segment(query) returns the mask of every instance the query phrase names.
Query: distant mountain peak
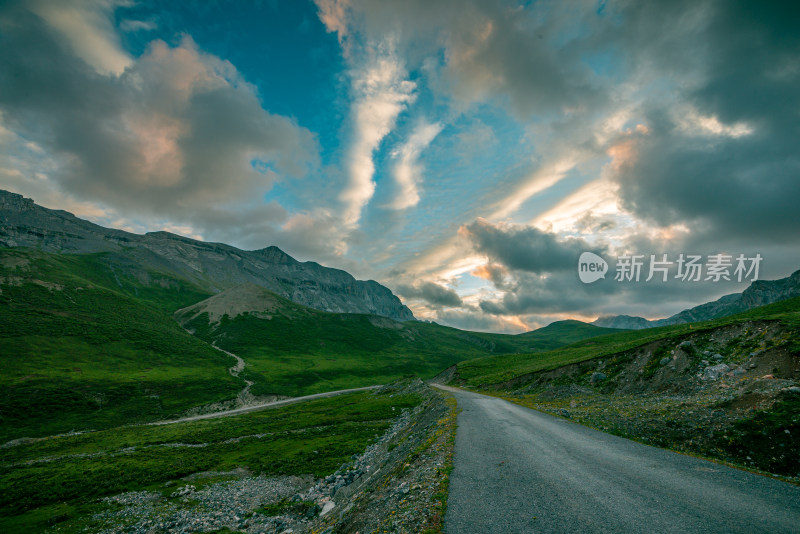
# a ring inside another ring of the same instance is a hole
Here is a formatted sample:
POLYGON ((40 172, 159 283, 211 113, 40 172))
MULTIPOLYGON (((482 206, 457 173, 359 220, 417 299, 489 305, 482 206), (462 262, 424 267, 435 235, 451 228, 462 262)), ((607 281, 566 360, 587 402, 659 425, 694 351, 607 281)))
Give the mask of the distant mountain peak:
POLYGON ((252 252, 257 254, 274 262, 285 263, 285 264, 300 263, 277 246, 269 246, 252 252))
POLYGON ((776 280, 760 280, 752 282, 749 287, 742 292, 725 295, 714 301, 705 303, 682 311, 668 318, 655 320, 648 320, 644 318, 625 315, 609 316, 600 317, 590 324, 612 328, 638 329, 696 322, 719 318, 790 298, 800 296, 800 270, 797 270, 788 277, 776 280))

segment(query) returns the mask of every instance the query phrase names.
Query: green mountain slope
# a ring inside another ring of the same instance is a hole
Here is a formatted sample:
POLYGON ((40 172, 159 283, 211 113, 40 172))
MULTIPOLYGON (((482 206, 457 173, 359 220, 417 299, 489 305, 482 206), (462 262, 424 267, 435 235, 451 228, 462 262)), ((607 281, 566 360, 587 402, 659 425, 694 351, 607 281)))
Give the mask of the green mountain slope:
POLYGON ((256 395, 274 394, 291 396, 387 382, 409 374, 430 377, 442 369, 464 359, 500 352, 512 352, 520 349, 519 342, 514 336, 466 332, 442 326, 417 322, 398 322, 387 318, 360 314, 337 314, 322 312, 298 305, 258 286, 247 284, 221 293, 193 306, 178 311, 175 316, 183 326, 200 338, 238 355, 247 361, 244 377, 255 382, 250 392, 256 395))
POLYGON ((537 351, 543 351, 550 350, 591 338, 607 334, 620 334, 620 329, 600 327, 574 320, 556 321, 542 328, 516 336, 519 340, 523 340, 537 351))
POLYGON ((781 476, 796 483, 800 480, 800 442, 796 437, 800 432, 800 296, 734 315, 698 323, 667 326, 597 337, 554 350, 535 354, 500 355, 461 362, 450 376, 459 384, 490 391, 514 402, 638 441, 781 476))
POLYGON ((256 285, 246 284, 210 297, 207 291, 169 273, 148 269, 115 252, 88 254, 57 254, 21 248, 0 249, 0 363, 5 371, 0 379, 0 441, 23 436, 37 436, 149 420, 174 416, 192 407, 233 398, 243 386, 242 377, 254 381, 251 394, 297 395, 386 382, 412 373, 427 378, 462 360, 491 355, 543 350, 606 331, 573 320, 517 336, 468 332, 439 325, 412 321, 407 323, 370 315, 325 313, 301 306, 256 285), (227 371, 232 359, 207 345, 211 342, 246 359, 248 364, 239 380, 231 377, 227 371), (172 313, 181 308, 176 316, 195 336, 182 329, 172 313))
POLYGON ((232 398, 242 386, 241 382, 227 374, 230 358, 183 331, 166 311, 203 297, 202 293, 181 281, 153 273, 143 280, 124 279, 105 268, 103 255, 56 255, 21 249, 0 249, 0 364, 4 370, 0 378, 0 441, 23 436, 35 436, 92 428, 103 428, 120 423, 152 420, 179 414, 191 406, 232 398))
POLYGON ((291 302, 261 287, 245 284, 178 311, 175 316, 185 328, 206 341, 238 355, 248 361, 245 377, 255 383, 251 392, 257 394, 298 395, 385 382, 411 373, 427 378, 460 361, 481 356, 542 350, 618 330, 600 328, 576 321, 564 321, 536 331, 516 336, 468 332, 435 324, 418 322, 399 322, 386 318, 355 314, 332 314, 310 309, 291 302))
POLYGON ((718 319, 698 323, 674 325, 602 335, 553 350, 535 353, 496 355, 465 361, 458 364, 458 376, 468 385, 476 386, 496 384, 518 379, 532 373, 558 368, 566 365, 615 354, 656 341, 667 339, 678 339, 685 334, 718 328, 722 326, 754 320, 772 320, 779 321, 796 330, 794 350, 800 353, 800 296, 753 309, 742 313, 718 319))

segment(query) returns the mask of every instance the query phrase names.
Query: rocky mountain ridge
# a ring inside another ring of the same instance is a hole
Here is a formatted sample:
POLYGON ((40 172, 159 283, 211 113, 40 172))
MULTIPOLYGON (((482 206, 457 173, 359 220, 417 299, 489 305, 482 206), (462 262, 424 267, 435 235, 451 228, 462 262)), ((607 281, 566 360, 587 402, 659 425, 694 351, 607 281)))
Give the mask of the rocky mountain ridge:
POLYGON ((342 270, 325 267, 315 262, 299 262, 275 246, 248 252, 226 244, 204 242, 161 231, 142 235, 103 227, 77 217, 65 211, 45 208, 20 195, 0 190, 0 247, 27 247, 50 252, 79 254, 105 252, 105 260, 113 271, 121 270, 146 279, 148 271, 163 272, 182 278, 214 294, 246 283, 263 287, 296 303, 323 311, 342 313, 363 313, 383 316, 402 321, 415 319, 412 312, 386 287, 372 280, 362 281, 342 270))
POLYGON ((745 311, 764 305, 795 297, 800 296, 800 269, 788 277, 776 280, 760 280, 753 282, 744 292, 726 295, 716 300, 685 310, 665 319, 651 320, 640 317, 621 315, 600 317, 590 324, 609 328, 632 329, 640 329, 696 322, 719 318, 745 311))

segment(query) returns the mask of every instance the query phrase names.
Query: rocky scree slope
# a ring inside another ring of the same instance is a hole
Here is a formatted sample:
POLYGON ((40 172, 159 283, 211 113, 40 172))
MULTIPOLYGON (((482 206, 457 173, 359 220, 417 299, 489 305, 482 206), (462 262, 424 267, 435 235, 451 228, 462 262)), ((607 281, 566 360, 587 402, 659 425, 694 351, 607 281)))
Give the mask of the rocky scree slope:
POLYGON ((147 271, 163 272, 186 280, 213 293, 247 283, 264 287, 294 302, 319 310, 340 313, 363 313, 383 316, 402 321, 415 319, 412 312, 386 287, 374 281, 359 281, 343 270, 324 267, 314 262, 299 262, 275 246, 253 251, 246 251, 221 243, 207 243, 165 232, 153 232, 142 235, 106 228, 81 219, 65 211, 47 209, 20 195, 0 190, 0 247, 28 247, 49 252, 80 254, 103 252, 110 267, 125 273, 144 276, 147 271))
POLYGON ((452 463, 456 410, 448 394, 433 390, 417 380, 386 385, 377 393, 390 395, 417 394, 424 400, 416 409, 399 411, 393 425, 361 454, 354 455, 334 472, 322 478, 290 476, 255 476, 243 469, 224 473, 198 473, 169 484, 175 489, 167 500, 157 491, 135 491, 104 498, 108 508, 94 518, 114 527, 101 531, 106 533, 126 532, 143 534, 156 531, 178 533, 205 532, 283 533, 348 534, 362 532, 386 532, 397 533, 442 532, 448 477, 452 463), (235 476, 237 480, 213 483, 201 488, 201 477, 235 476))

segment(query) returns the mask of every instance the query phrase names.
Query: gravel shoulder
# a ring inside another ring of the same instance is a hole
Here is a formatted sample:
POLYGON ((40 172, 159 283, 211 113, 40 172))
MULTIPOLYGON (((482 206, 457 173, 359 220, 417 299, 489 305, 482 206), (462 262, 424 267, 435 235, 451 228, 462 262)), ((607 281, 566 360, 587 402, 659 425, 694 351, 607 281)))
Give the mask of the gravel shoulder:
POLYGON ((800 520, 800 488, 791 484, 616 437, 495 398, 442 386, 456 398, 460 409, 445 533, 610 532, 718 532, 722 533, 795 532, 800 520))
MULTIPOLYGON (((320 478, 310 475, 288 476, 269 476, 253 473, 244 468, 225 471, 198 472, 145 491, 132 491, 105 497, 95 505, 98 509, 92 517, 93 525, 103 525, 92 532, 137 534, 166 533, 185 534, 197 532, 244 532, 250 534, 286 534, 290 533, 341 534, 376 532, 416 534, 436 534, 442 532, 455 436, 456 406, 451 395, 431 388, 418 379, 380 387, 378 395, 403 398, 410 394, 419 396, 423 401, 415 407, 399 409, 392 425, 360 454, 355 454, 334 472, 320 478)), ((53 532, 75 532, 57 526, 53 532)))

